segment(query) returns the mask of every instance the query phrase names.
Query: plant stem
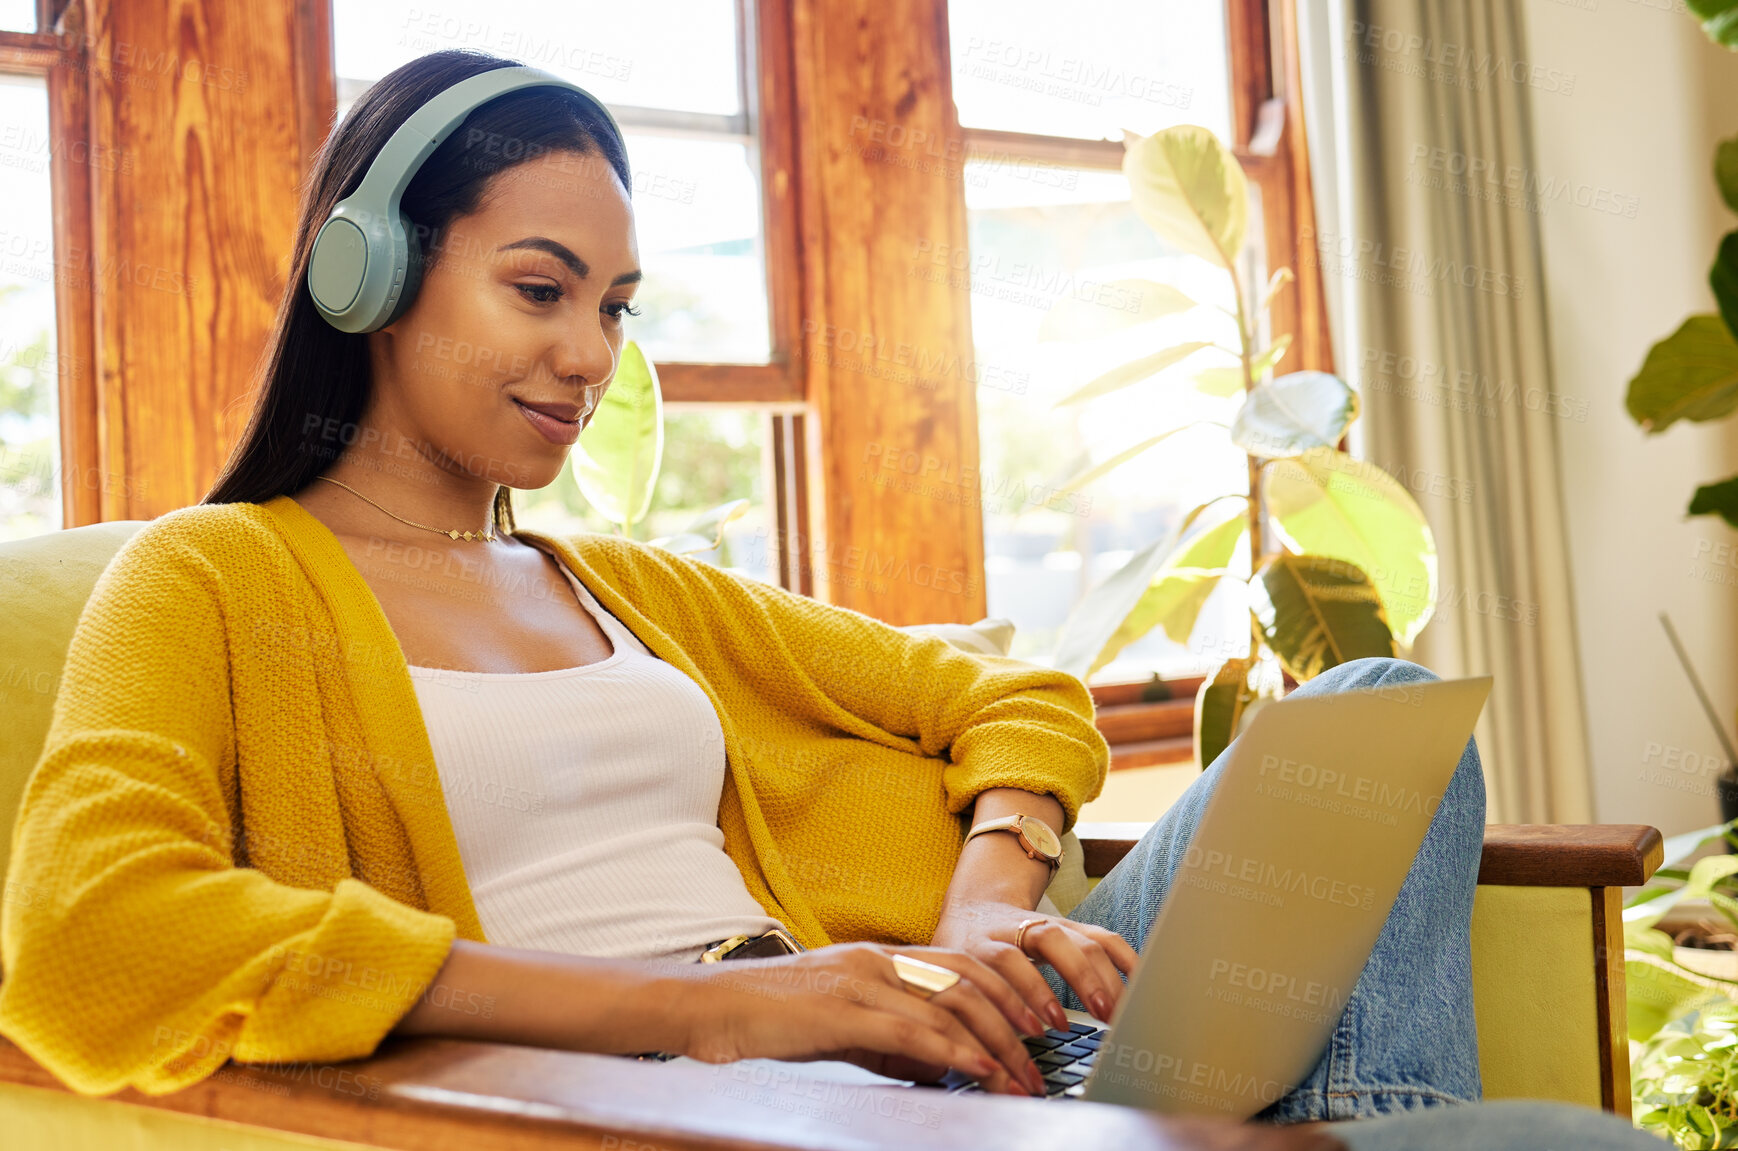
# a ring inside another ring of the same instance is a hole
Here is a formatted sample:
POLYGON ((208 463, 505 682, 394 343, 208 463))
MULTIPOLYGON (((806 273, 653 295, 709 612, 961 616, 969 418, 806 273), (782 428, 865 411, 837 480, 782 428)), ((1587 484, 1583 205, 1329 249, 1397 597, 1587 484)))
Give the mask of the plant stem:
MULTIPOLYGON (((1247 457, 1249 476, 1248 514, 1249 518, 1250 568, 1252 579, 1264 556, 1260 479, 1261 463, 1252 453, 1247 457)), ((1252 338, 1241 279, 1233 263, 1227 263, 1233 285, 1240 349, 1240 357, 1247 402, 1252 398, 1256 385, 1253 374, 1252 338)))

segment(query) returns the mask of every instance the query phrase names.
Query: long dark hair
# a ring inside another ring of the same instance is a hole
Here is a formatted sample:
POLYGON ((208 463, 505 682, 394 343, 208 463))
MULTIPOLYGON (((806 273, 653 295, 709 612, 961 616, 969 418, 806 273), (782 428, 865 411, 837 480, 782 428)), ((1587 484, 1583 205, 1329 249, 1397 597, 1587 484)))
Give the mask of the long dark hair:
MULTIPOLYGON (((264 355, 260 385, 244 432, 202 503, 261 502, 300 490, 320 474, 352 439, 373 387, 365 334, 341 333, 317 312, 306 282, 312 242, 334 205, 357 189, 373 159, 396 129, 434 95, 467 77, 520 62, 467 48, 434 52, 406 63, 370 86, 325 140, 304 183, 289 278, 264 355)), ((550 151, 602 156, 631 193, 631 177, 624 145, 607 120, 576 94, 553 88, 532 88, 509 93, 481 105, 434 150, 407 187, 401 205, 422 242, 425 261, 433 260, 449 222, 476 211, 491 176, 550 151)), ((501 485, 492 508, 496 531, 514 530, 509 487, 501 485)))

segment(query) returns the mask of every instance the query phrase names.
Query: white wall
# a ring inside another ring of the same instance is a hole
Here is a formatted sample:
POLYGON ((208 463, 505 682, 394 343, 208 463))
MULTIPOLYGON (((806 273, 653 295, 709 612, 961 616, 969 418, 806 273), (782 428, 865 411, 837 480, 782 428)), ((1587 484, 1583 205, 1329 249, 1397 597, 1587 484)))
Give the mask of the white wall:
POLYGON ((1669 611, 1730 732, 1738 705, 1738 533, 1716 518, 1686 519, 1682 512, 1697 485, 1738 473, 1738 420, 1716 425, 1679 425, 1658 436, 1646 437, 1623 410, 1625 388, 1653 342, 1673 331, 1688 314, 1714 311, 1705 277, 1719 237, 1738 222, 1719 202, 1710 173, 1715 142, 1738 132, 1738 55, 1710 44, 1677 0, 1522 0, 1529 56, 1538 64, 1577 75, 1571 94, 1536 92, 1532 101, 1537 172, 1640 199, 1634 219, 1559 202, 1541 216, 1553 368, 1558 392, 1590 401, 1587 422, 1562 421, 1560 445, 1598 821, 1652 823, 1668 835, 1713 823, 1718 815, 1709 771, 1684 770, 1677 758, 1685 752, 1719 761, 1719 745, 1677 665, 1656 616, 1669 611))

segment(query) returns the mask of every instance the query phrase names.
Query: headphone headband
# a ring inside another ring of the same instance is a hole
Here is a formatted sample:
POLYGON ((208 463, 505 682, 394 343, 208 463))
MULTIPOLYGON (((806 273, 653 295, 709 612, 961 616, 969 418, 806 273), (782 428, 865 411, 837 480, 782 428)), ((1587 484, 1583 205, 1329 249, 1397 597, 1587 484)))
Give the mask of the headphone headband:
POLYGON ((421 105, 393 133, 374 158, 357 189, 334 206, 315 239, 309 262, 308 287, 317 309, 326 320, 341 331, 356 333, 378 330, 401 315, 415 295, 421 272, 421 247, 401 209, 402 195, 425 160, 477 107, 501 95, 529 87, 557 87, 580 95, 602 114, 621 141, 620 125, 600 100, 582 88, 540 68, 509 66, 473 75, 446 88, 421 105))

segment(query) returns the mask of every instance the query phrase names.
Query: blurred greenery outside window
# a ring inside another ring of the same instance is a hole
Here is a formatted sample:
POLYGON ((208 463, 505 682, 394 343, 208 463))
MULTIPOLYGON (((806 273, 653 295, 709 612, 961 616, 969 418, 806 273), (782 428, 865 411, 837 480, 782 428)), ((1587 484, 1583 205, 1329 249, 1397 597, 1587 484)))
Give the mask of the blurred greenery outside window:
MULTIPOLYGON (((60 529, 63 522, 62 484, 59 430, 51 185, 46 81, 41 75, 0 74, 0 203, 6 204, 6 220, 0 224, 0 540, 15 540, 60 529)), ((20 31, 11 14, 0 8, 0 25, 20 31)))
MULTIPOLYGON (((771 352, 760 161, 743 64, 744 18, 753 19, 752 7, 725 0, 673 0, 646 6, 548 0, 446 0, 436 8, 393 0, 334 0, 334 50, 340 118, 374 80, 413 58, 438 50, 472 48, 523 61, 568 79, 604 101, 622 126, 633 179, 633 200, 644 279, 634 299, 643 316, 626 320, 626 332, 654 363, 765 364, 771 352)), ((778 566, 763 475, 770 441, 766 414, 752 407, 693 404, 666 407, 666 447, 643 538, 680 532, 699 514, 736 498, 750 499, 750 510, 727 526, 721 548, 693 555, 745 575, 776 583, 778 566)), ((615 529, 587 505, 573 477, 571 461, 548 488, 515 493, 515 520, 524 527, 560 534, 615 529)))
MULTIPOLYGON (((1230 142, 1230 71, 1223 0, 1092 0, 1066 11, 1036 0, 950 0, 950 32, 955 100, 971 157, 963 173, 970 251, 927 261, 919 272, 969 278, 977 376, 988 612, 1015 622, 1015 657, 1048 664, 1073 605, 1139 548, 1173 529, 1190 507, 1246 483, 1247 458, 1222 427, 1194 427, 1074 493, 1056 494, 1061 482, 1166 429, 1206 419, 1229 424, 1238 400, 1208 396, 1166 373, 1091 402, 1055 408, 1055 402, 1106 370, 1179 340, 1235 342, 1235 322, 1210 308, 1198 308, 1148 324, 1089 337, 1095 325, 1140 305, 1111 284, 1137 277, 1177 286, 1202 303, 1233 306, 1223 271, 1164 245, 1133 211, 1121 165, 1123 131, 1146 135, 1182 122, 1200 124, 1230 142)), ((1248 646, 1248 622, 1232 598, 1214 593, 1187 646, 1154 629, 1092 677, 1095 684, 1200 674, 1248 646)), ((1255 250, 1244 271, 1246 291, 1266 281, 1260 227, 1251 227, 1255 250)), ((1233 559, 1233 571, 1248 576, 1247 546, 1233 559)), ((1253 182, 1250 220, 1263 219, 1253 182)))

